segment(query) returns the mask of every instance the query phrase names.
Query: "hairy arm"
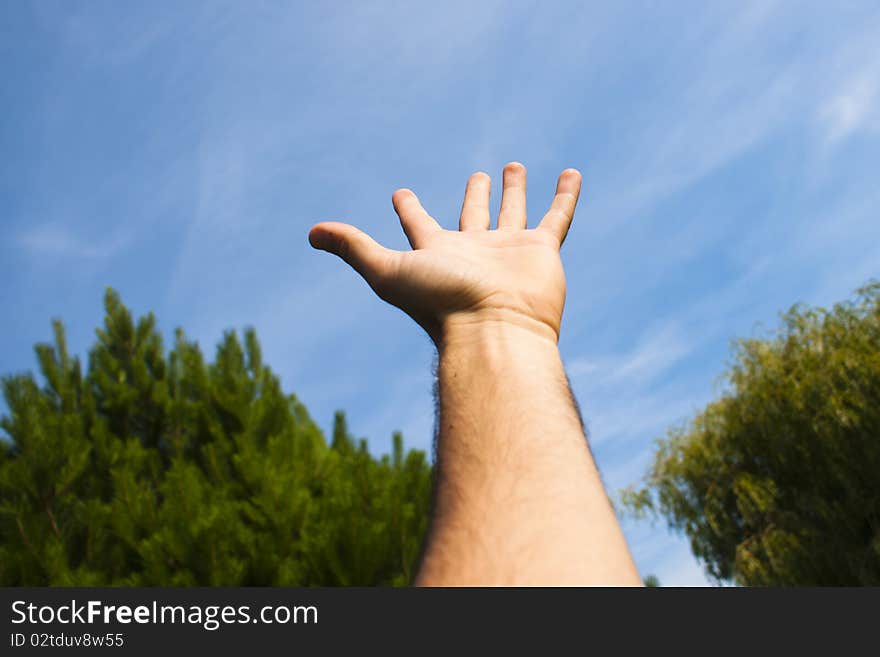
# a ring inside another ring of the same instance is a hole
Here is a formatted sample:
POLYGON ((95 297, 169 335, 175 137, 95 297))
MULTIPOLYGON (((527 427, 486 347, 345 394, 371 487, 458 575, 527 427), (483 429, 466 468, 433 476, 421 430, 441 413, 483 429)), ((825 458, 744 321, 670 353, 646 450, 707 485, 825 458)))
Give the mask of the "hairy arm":
POLYGON ((525 210, 525 168, 513 162, 504 169, 504 189, 497 229, 490 231, 488 175, 476 174, 468 180, 458 231, 443 231, 408 189, 396 191, 392 202, 414 250, 402 253, 385 249, 350 225, 329 222, 316 225, 309 236, 313 245, 339 255, 354 267, 382 298, 409 313, 433 338, 439 353, 437 473, 434 514, 417 583, 423 585, 520 585, 641 584, 591 455, 557 347, 566 285, 558 252, 574 213, 580 187, 580 173, 567 169, 560 177, 552 207, 535 229, 527 230, 525 210))
POLYGON ((438 476, 432 528, 417 582, 421 584, 640 584, 590 453, 576 409, 572 402, 555 340, 498 321, 451 329, 439 352, 439 395, 438 476))

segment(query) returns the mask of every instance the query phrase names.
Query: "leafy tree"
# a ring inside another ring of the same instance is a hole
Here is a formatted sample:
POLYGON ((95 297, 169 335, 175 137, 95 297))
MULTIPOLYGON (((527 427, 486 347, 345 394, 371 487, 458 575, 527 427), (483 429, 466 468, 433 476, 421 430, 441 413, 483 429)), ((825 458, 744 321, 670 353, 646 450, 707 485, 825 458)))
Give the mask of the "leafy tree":
POLYGON ((661 587, 659 579, 654 574, 649 574, 644 578, 643 582, 645 587, 652 588, 661 587))
POLYGON ((880 282, 859 290, 855 300, 835 305, 831 311, 796 306, 783 316, 782 327, 770 338, 738 341, 727 391, 682 429, 672 430, 660 445, 642 488, 624 491, 624 503, 637 512, 658 511, 672 527, 689 535, 693 551, 713 578, 749 585, 880 585, 880 282))
POLYGON ((0 436, 0 585, 403 585, 411 580, 427 524, 432 471, 423 451, 404 451, 401 434, 395 434, 393 453, 376 459, 349 434, 343 413, 337 413, 330 446, 297 398, 282 391, 277 377, 263 362, 255 332, 245 331, 243 344, 234 332, 225 333, 212 364, 205 361, 198 346, 177 330, 173 349, 167 355, 152 313, 135 321, 113 290, 106 291, 106 315, 84 372, 78 359, 68 352, 61 323, 54 322, 54 343, 35 347, 43 382, 28 374, 4 377, 3 391, 10 413, 0 421, 6 437, 0 436))

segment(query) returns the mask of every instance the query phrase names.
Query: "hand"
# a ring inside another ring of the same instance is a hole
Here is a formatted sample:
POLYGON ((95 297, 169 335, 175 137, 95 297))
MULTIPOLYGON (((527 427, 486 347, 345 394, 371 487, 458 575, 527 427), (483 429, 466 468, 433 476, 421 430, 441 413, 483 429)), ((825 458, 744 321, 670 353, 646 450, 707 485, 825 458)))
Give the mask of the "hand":
POLYGON ((515 324, 557 342, 565 298, 565 280, 559 252, 573 217, 581 185, 581 173, 571 168, 561 173, 552 205, 537 227, 527 230, 526 205, 526 169, 517 162, 504 167, 502 201, 496 230, 490 230, 489 202, 491 181, 486 173, 475 173, 468 179, 458 230, 444 230, 424 209, 415 194, 406 188, 395 191, 392 197, 393 205, 413 250, 405 252, 387 249, 350 224, 323 221, 312 228, 309 235, 312 246, 338 255, 358 272, 381 298, 405 311, 426 330, 440 348, 452 327, 492 322, 515 324))

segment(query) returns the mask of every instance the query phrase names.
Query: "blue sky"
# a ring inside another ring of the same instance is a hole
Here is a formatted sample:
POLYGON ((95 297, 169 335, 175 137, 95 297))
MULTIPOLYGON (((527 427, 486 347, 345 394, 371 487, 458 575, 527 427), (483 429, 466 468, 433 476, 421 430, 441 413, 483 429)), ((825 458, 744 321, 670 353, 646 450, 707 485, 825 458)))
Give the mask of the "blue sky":
MULTIPOLYGON (((100 320, 102 290, 112 284, 136 312, 155 311, 166 334, 181 325, 210 352, 225 328, 257 327, 267 360, 325 428, 340 407, 376 452, 388 449, 392 430, 402 429, 408 445, 429 449, 433 422, 430 342, 403 314, 375 298, 364 283, 336 259, 309 249, 306 231, 319 219, 353 222, 390 247, 406 247, 389 199, 394 188, 411 187, 442 225, 455 226, 466 176, 483 169, 499 181, 503 163, 519 159, 529 168, 529 209, 532 222, 548 207, 557 173, 571 165, 585 173, 581 205, 562 253, 570 284, 561 347, 608 487, 613 491, 637 480, 651 458, 653 441, 719 393, 731 338, 761 334, 794 302, 829 305, 880 272, 880 46, 880 9, 876 3, 762 2, 195 3, 5 2, 0 10, 0 266, 3 320, 0 324, 0 373, 34 369, 33 342, 50 338, 50 317, 64 318, 72 347, 83 355, 100 320)), ((658 523, 624 522, 639 568, 671 586, 706 583, 685 542, 658 523)))

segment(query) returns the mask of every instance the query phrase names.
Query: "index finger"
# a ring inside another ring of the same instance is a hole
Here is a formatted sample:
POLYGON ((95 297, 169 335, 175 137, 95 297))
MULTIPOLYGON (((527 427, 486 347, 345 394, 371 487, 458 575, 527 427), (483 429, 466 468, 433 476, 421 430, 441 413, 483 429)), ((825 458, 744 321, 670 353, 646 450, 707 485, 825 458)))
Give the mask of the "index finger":
POLYGON ((555 196, 550 208, 539 224, 539 228, 552 232, 562 244, 567 234, 573 218, 580 192, 582 177, 578 170, 571 168, 565 170, 560 174, 557 184, 555 196))

